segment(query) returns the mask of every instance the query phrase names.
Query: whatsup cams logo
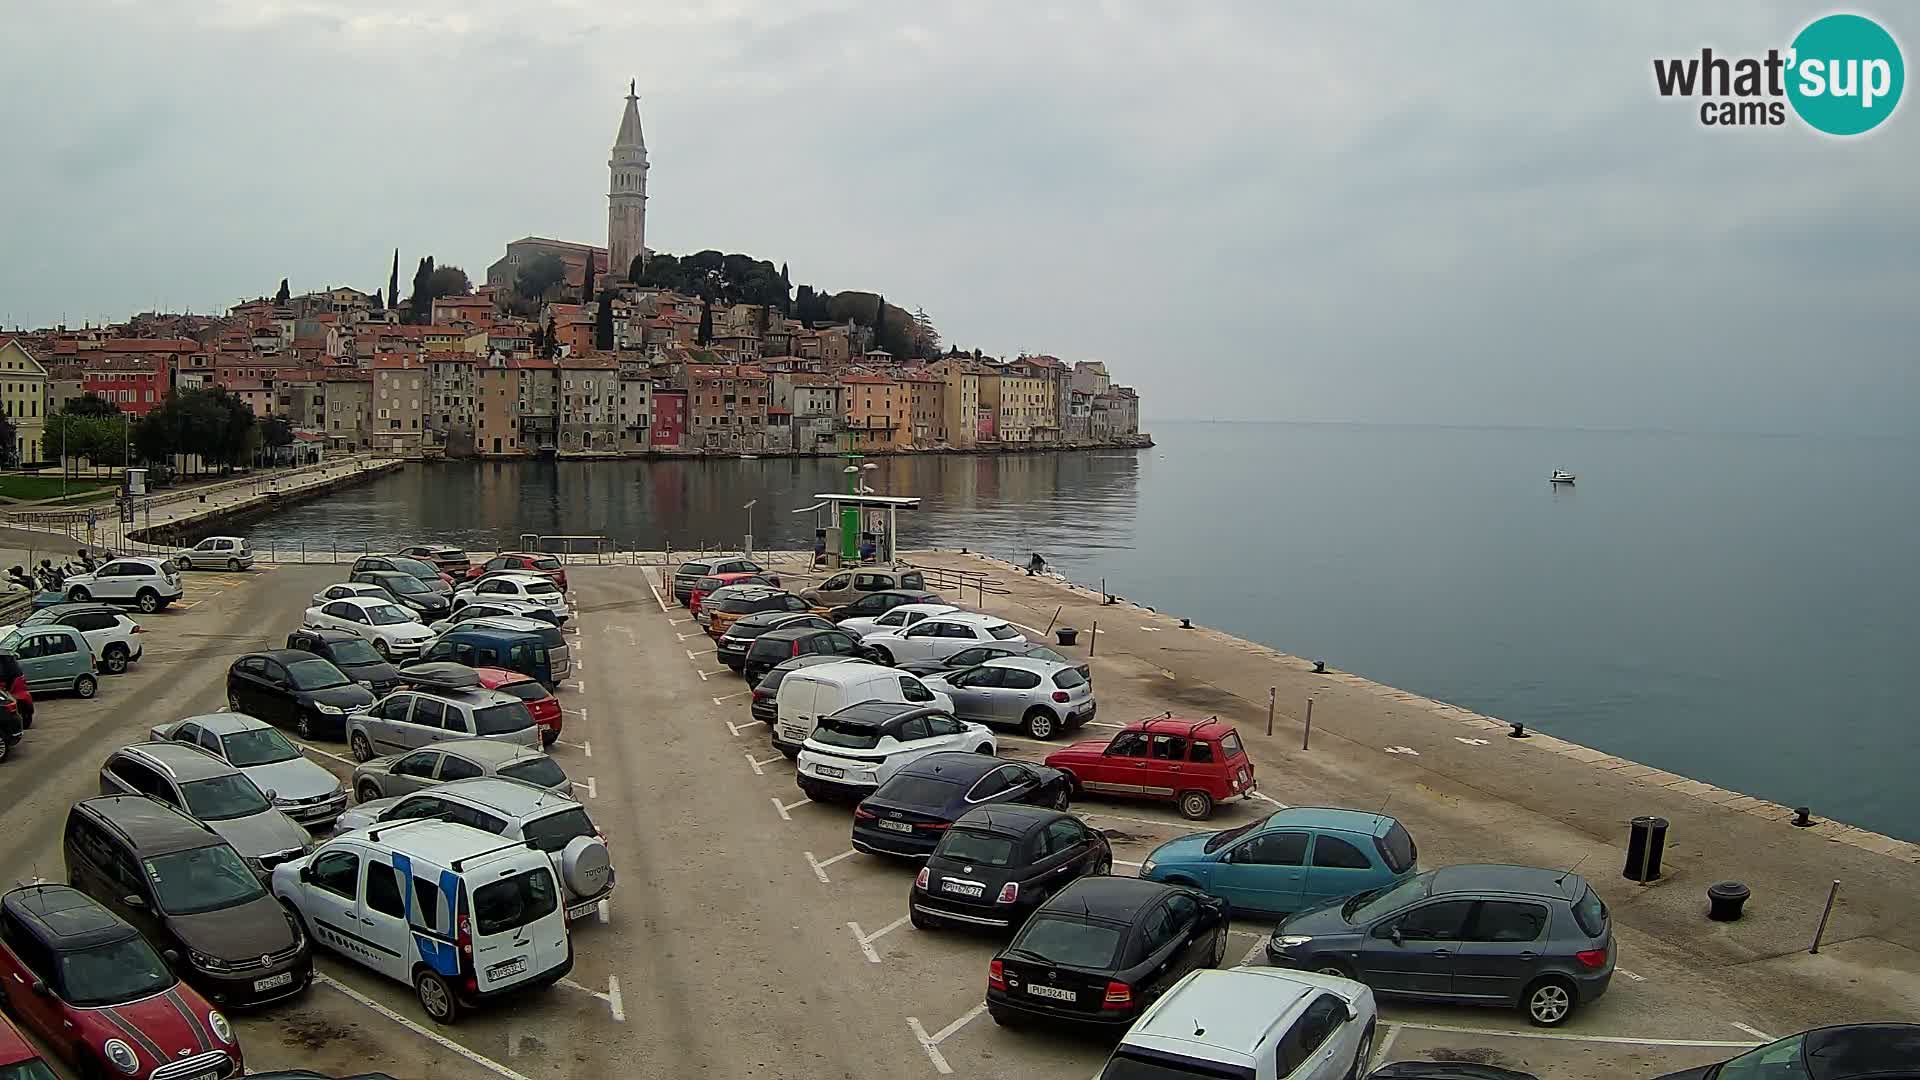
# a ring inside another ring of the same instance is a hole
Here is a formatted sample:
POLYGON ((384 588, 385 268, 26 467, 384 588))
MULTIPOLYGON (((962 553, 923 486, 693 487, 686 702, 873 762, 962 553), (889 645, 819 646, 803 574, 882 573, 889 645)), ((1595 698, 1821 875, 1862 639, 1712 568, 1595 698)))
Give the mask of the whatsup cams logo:
POLYGON ((1654 83, 1661 97, 1697 99, 1699 123, 1711 127, 1785 126, 1790 109, 1805 125, 1828 135, 1849 136, 1867 133, 1882 124, 1897 108, 1905 82, 1902 52, 1891 34, 1872 19, 1852 14, 1832 14, 1804 26, 1785 50, 1769 48, 1763 56, 1724 56, 1704 47, 1697 56, 1653 60, 1654 83))

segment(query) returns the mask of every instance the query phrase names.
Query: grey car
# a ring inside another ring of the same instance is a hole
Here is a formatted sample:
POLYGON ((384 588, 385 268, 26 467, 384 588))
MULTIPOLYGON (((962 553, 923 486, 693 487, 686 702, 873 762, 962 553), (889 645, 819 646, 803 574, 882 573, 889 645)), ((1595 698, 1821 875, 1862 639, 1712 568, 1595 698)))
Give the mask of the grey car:
POLYGON ((275 864, 306 854, 313 845, 307 829, 275 807, 242 772, 194 746, 173 742, 150 742, 124 747, 111 753, 99 772, 99 791, 105 795, 146 795, 207 824, 238 853, 261 880, 267 881, 275 864))
POLYGON ((239 770, 283 812, 310 829, 330 826, 346 806, 346 789, 333 774, 302 755, 299 749, 273 726, 243 713, 225 712, 190 717, 153 727, 149 733, 153 742, 176 742, 195 746, 239 770))
POLYGON ((540 746, 539 730, 527 705, 508 693, 478 688, 476 675, 474 688, 429 689, 420 686, 391 693, 367 710, 347 717, 348 743, 354 760, 364 763, 379 755, 403 753, 442 742, 478 737, 536 749, 540 746))
POLYGON ((674 599, 683 606, 687 606, 695 585, 701 577, 727 573, 758 573, 763 570, 758 564, 742 555, 709 554, 682 564, 675 570, 672 583, 674 599))
POLYGON ((1520 1008, 1536 1026, 1558 1026, 1581 1005, 1599 998, 1606 990, 1617 962, 1608 909, 1582 877, 1565 871, 1508 865, 1469 864, 1422 873, 1381 890, 1365 892, 1286 918, 1273 932, 1266 951, 1274 964, 1357 978, 1381 994, 1417 999, 1520 1008))
POLYGON ((928 688, 951 696, 955 712, 960 718, 991 725, 1018 727, 1035 739, 1049 739, 1062 730, 1070 730, 1094 718, 1097 707, 1090 684, 1077 665, 1026 656, 997 658, 967 669, 924 678, 928 688))
POLYGON ((357 801, 361 803, 408 794, 446 782, 492 776, 516 780, 571 797, 573 786, 561 767, 546 754, 515 744, 487 739, 457 739, 408 753, 378 757, 355 767, 352 784, 357 801))
POLYGON ((967 648, 942 659, 915 661, 896 665, 902 670, 923 676, 955 672, 1004 657, 1023 656, 1073 665, 1091 682, 1092 676, 1090 664, 1075 661, 1051 647, 1038 642, 1018 641, 996 641, 967 648))

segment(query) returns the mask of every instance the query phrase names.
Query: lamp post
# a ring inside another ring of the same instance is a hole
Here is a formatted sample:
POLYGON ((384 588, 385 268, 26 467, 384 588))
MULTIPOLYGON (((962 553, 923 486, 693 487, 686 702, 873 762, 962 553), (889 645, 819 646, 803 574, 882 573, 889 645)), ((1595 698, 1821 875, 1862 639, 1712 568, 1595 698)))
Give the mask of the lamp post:
POLYGON ((753 510, 757 503, 757 499, 753 499, 742 507, 747 511, 747 528, 745 536, 745 554, 749 560, 753 557, 754 549, 753 522, 753 510))

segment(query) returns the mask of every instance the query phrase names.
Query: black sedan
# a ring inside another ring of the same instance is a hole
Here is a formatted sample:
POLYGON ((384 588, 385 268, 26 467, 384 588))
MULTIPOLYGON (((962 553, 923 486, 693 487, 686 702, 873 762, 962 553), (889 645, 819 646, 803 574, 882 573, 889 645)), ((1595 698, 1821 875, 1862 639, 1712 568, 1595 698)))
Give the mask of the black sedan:
MULTIPOLYGON (((738 673, 743 669, 748 650, 755 639, 772 630, 809 627, 832 630, 835 626, 825 618, 802 611, 791 611, 782 609, 770 610, 749 614, 732 623, 716 642, 716 654, 725 665, 738 673)), ((779 597, 787 594, 771 594, 779 597)))
POLYGON ((1064 773, 1044 766, 1004 761, 993 756, 966 752, 940 752, 906 763, 855 808, 851 842, 855 849, 872 854, 924 857, 930 854, 950 827, 973 808, 993 804, 1020 804, 1065 809, 1071 797, 1071 781, 1064 773))
POLYGON ((380 586, 393 596, 396 602, 416 614, 422 624, 431 624, 445 619, 452 613, 448 595, 434 590, 425 581, 410 573, 380 570, 365 570, 352 573, 349 579, 353 582, 380 586))
POLYGON ((1036 1022, 1121 1033, 1163 992, 1192 970, 1220 966, 1226 951, 1229 921, 1226 901, 1193 890, 1134 878, 1098 876, 1083 878, 1042 902, 1010 942, 990 961, 986 1007, 997 1025, 1036 1022))
POLYGON ((1084 679, 1092 680, 1090 664, 1078 662, 1042 643, 1034 642, 995 641, 963 649, 943 659, 920 660, 895 665, 901 669, 919 675, 930 675, 963 670, 986 663, 991 660, 1009 657, 1022 657, 1075 666, 1084 679))
POLYGON ((350 679, 370 689, 378 699, 401 685, 399 671, 362 638, 350 632, 334 628, 304 627, 289 634, 286 643, 288 649, 306 651, 329 661, 350 679))
POLYGON ((264 721, 292 727, 302 738, 311 739, 322 733, 344 740, 347 714, 371 706, 376 699, 372 691, 350 679, 330 662, 304 650, 288 649, 245 654, 233 662, 227 674, 227 699, 231 708, 264 721))
POLYGON ((1728 1061, 1664 1075, 1658 1080, 1706 1080, 1758 1078, 1777 1080, 1905 1080, 1920 1076, 1920 1025, 1896 1023, 1828 1026, 1789 1036, 1747 1052, 1728 1061))
POLYGON ((835 655, 806 655, 786 660, 765 673, 755 685, 752 692, 750 711, 753 718, 767 725, 770 733, 777 718, 777 703, 778 687, 787 674, 799 669, 820 664, 845 661, 846 657, 835 655))
POLYGON ((851 635, 841 630, 811 627, 767 631, 751 643, 742 666, 742 674, 751 683, 755 683, 776 665, 794 657, 812 655, 831 656, 842 660, 868 658, 868 650, 851 635))
POLYGON ((1061 810, 1017 805, 999 805, 969 810, 947 830, 916 879, 908 901, 912 925, 927 930, 951 923, 998 928, 1023 926, 1031 912, 1051 896, 1084 877, 1107 875, 1114 864, 1107 837, 1061 810))

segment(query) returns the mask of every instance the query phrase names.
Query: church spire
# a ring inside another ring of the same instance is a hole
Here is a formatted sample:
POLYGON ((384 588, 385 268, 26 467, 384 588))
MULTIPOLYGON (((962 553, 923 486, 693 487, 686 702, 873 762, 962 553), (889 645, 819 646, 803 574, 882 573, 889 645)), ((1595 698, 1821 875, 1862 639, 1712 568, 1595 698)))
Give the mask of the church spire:
POLYGON ((638 99, 635 89, 637 80, 630 80, 629 93, 626 98, 626 104, 619 130, 614 145, 616 149, 624 147, 636 147, 644 149, 644 140, 638 106, 638 99))
POLYGON ((646 254, 645 239, 646 189, 648 164, 638 107, 637 84, 636 80, 630 82, 620 127, 608 162, 610 174, 608 235, 609 275, 614 279, 627 277, 635 259, 646 254))

